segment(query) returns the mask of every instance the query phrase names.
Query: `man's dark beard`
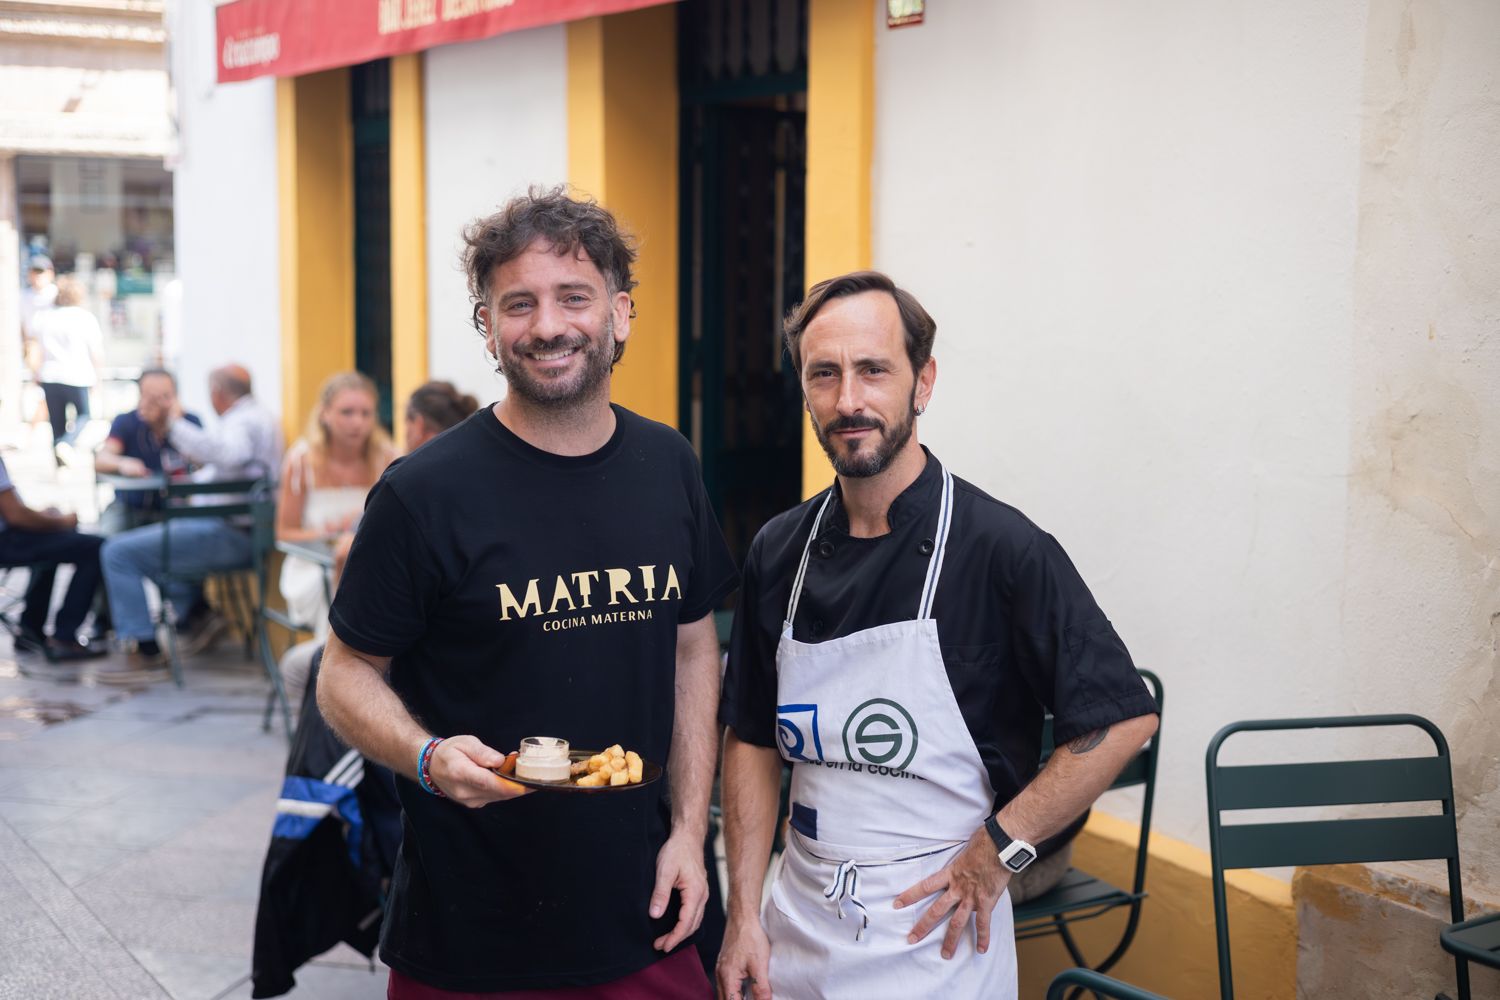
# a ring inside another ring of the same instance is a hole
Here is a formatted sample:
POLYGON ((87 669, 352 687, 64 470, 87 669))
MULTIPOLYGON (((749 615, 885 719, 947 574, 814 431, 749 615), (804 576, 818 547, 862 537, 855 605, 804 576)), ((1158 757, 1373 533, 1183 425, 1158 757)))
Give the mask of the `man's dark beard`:
POLYGON ((564 407, 591 397, 608 381, 614 358, 613 319, 610 315, 606 320, 602 337, 599 341, 577 336, 560 336, 551 340, 532 339, 518 345, 514 351, 507 352, 504 360, 497 363, 497 372, 506 378, 510 391, 529 402, 547 407, 564 407), (581 348, 584 363, 580 371, 569 378, 554 381, 536 379, 527 371, 520 355, 570 349, 581 348))
POLYGON ((888 431, 884 422, 871 417, 839 417, 820 428, 814 423, 815 434, 838 475, 850 478, 868 478, 882 473, 909 440, 913 432, 915 416, 915 386, 907 413, 901 422, 888 431), (879 439, 873 446, 860 448, 852 453, 841 452, 832 444, 832 435, 838 431, 871 428, 879 432, 879 439))

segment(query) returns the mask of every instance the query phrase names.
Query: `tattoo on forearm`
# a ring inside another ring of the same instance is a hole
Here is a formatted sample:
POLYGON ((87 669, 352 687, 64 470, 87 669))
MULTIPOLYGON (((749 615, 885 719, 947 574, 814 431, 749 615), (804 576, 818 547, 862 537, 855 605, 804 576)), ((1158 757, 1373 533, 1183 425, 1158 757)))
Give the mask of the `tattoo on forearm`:
POLYGON ((1109 725, 1105 727, 1080 735, 1066 744, 1067 750, 1076 755, 1085 754, 1098 747, 1105 739, 1110 729, 1109 725))

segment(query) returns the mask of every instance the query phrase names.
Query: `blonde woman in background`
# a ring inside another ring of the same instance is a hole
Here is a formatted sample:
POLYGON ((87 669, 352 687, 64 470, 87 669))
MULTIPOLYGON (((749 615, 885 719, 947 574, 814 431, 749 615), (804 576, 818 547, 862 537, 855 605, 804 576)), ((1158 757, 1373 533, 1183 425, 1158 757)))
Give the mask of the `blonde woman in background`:
MULTIPOLYGON (((304 436, 287 451, 281 474, 277 518, 277 540, 294 542, 323 541, 345 552, 367 495, 395 454, 393 444, 376 419, 377 389, 370 379, 357 371, 334 374, 323 383, 304 436)), ((328 596, 323 566, 289 555, 283 565, 279 586, 291 619, 315 626, 315 640, 292 648, 283 658, 282 671, 287 680, 295 715, 307 674, 300 646, 319 645, 327 633, 328 596)))
MULTIPOLYGON (((405 434, 408 453, 474 413, 480 407, 475 397, 461 393, 448 381, 431 381, 417 388, 409 399, 405 414, 405 434)), ((316 621, 319 627, 314 639, 294 646, 282 657, 281 670, 294 717, 298 715, 314 656, 326 637, 327 606, 323 605, 315 619, 297 618, 301 621, 316 621)), ((353 539, 353 530, 347 530, 332 542, 334 551, 334 580, 336 584, 353 539)), ((380 475, 377 471, 366 486, 360 487, 354 512, 360 511, 369 488, 380 475)), ((283 498, 279 513, 284 516, 287 510, 288 475, 284 473, 282 484, 283 498)), ((292 605, 284 569, 281 589, 291 610, 292 605)), ((329 387, 345 375, 329 380, 320 399, 329 401, 329 387)), ((357 375, 366 382, 373 401, 374 386, 361 375, 357 375)), ((321 599, 322 575, 319 571, 317 596, 321 599)), ((298 448, 294 447, 287 458, 289 467, 298 448)), ((278 538, 294 538, 278 529, 278 538)), ((370 421, 377 432, 381 429, 373 423, 373 402, 370 421)), ((380 470, 390 461, 386 458, 380 470)))

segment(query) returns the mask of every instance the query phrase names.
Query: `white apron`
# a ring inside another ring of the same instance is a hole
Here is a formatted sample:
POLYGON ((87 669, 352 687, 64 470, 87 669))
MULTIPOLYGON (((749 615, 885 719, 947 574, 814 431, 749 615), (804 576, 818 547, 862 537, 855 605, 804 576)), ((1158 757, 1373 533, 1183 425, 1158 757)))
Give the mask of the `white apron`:
POLYGON ((994 791, 956 701, 942 659, 935 621, 930 616, 952 520, 953 478, 944 470, 941 505, 927 575, 914 620, 887 624, 817 644, 793 640, 792 628, 813 542, 831 499, 831 490, 816 517, 795 578, 778 650, 778 741, 783 757, 792 763, 793 829, 761 914, 771 944, 770 981, 775 1000, 937 997, 1003 1000, 1016 997, 1017 979, 1010 897, 1007 891, 993 910, 989 952, 978 955, 973 927, 964 934, 951 961, 940 956, 947 921, 914 946, 905 937, 937 896, 898 911, 891 906, 896 895, 948 864, 985 820, 993 807, 994 791))

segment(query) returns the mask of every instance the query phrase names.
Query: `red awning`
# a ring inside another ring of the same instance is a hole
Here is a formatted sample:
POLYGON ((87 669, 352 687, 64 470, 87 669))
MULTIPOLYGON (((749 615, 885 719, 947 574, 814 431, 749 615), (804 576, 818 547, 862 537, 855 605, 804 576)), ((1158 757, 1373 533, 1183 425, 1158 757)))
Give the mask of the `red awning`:
POLYGON ((669 0, 234 0, 217 7, 218 82, 242 81, 261 76, 292 76, 529 28, 657 5, 669 0))

